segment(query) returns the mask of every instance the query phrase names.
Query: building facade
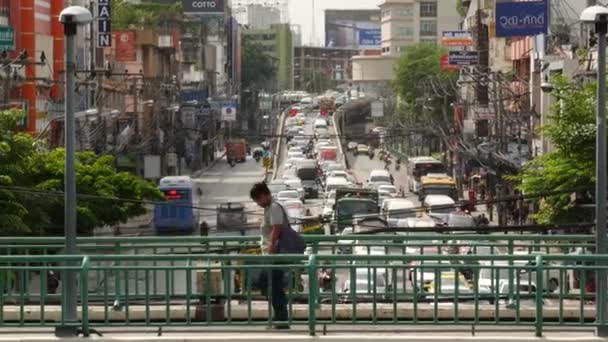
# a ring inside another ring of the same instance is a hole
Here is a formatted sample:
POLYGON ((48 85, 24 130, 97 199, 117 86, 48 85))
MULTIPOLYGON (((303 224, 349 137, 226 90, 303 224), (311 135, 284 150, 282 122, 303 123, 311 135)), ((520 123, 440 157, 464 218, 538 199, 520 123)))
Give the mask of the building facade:
POLYGON ((385 0, 380 5, 381 15, 382 52, 386 55, 398 55, 412 45, 422 42, 441 44, 440 39, 442 31, 457 30, 461 21, 461 18, 456 9, 457 0, 385 0))
POLYGON ((351 58, 358 54, 358 50, 331 48, 317 47, 295 46, 294 70, 295 88, 300 89, 314 88, 306 84, 316 81, 315 74, 320 73, 323 78, 330 81, 332 86, 352 80, 352 65, 351 58))
POLYGON ((265 51, 272 57, 276 64, 277 71, 276 88, 282 90, 289 89, 293 89, 294 81, 293 73, 294 61, 294 49, 292 32, 289 24, 274 24, 268 29, 246 29, 242 31, 243 36, 256 42, 263 46, 265 51))

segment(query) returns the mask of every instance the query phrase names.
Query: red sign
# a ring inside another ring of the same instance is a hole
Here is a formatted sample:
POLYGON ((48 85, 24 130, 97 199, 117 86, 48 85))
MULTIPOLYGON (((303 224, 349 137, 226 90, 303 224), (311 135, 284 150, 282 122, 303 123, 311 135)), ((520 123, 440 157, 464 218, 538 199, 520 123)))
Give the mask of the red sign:
POLYGON ((323 116, 327 116, 328 114, 328 110, 326 109, 321 109, 320 111, 320 115, 323 116))
POLYGON ((440 59, 440 69, 446 71, 453 71, 460 70, 461 67, 449 64, 449 56, 447 55, 442 55, 440 59))
POLYGON ((136 56, 135 31, 117 31, 115 40, 116 44, 115 53, 115 60, 122 62, 131 62, 136 61, 136 56))

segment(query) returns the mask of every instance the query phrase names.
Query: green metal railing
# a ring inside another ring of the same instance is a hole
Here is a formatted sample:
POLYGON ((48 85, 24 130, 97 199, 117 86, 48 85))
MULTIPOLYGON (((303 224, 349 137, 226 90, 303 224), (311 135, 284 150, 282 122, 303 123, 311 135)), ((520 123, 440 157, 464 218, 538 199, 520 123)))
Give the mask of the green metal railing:
POLYGON ((605 326, 608 322, 595 320, 594 293, 587 293, 587 286, 597 270, 606 268, 595 263, 608 261, 608 255, 356 255, 267 256, 238 254, 234 255, 111 255, 69 256, 0 256, 0 272, 18 274, 17 281, 0 283, 0 324, 4 327, 78 325, 87 335, 91 328, 121 326, 213 326, 271 325, 271 308, 259 288, 260 272, 279 268, 286 271, 286 289, 289 300, 289 324, 306 326, 313 335, 319 326, 364 324, 383 325, 519 325, 533 327, 539 337, 545 326, 605 326), (79 293, 71 294, 78 297, 81 310, 78 322, 66 322, 60 311, 61 295, 49 293, 43 275, 50 270, 61 273, 76 271, 80 274, 79 293), (332 270, 334 275, 329 283, 319 283, 318 274, 321 269, 332 270), (570 284, 574 277, 580 282, 580 290, 571 289, 570 284), (32 286, 38 274, 40 284, 37 290, 32 286), (61 266, 68 263, 76 266, 61 266))
MULTIPOLYGON (((307 235, 303 237, 312 251, 326 250, 337 253, 350 247, 338 241, 345 240, 355 240, 358 246, 403 248, 407 246, 411 248, 437 247, 444 246, 446 241, 452 241, 452 244, 461 247, 471 247, 499 252, 504 251, 511 253, 519 251, 524 252, 543 252, 547 254, 562 253, 578 248, 584 251, 594 246, 594 235, 520 235, 440 234, 407 232, 403 235, 357 235, 353 237, 314 235, 307 235)), ((180 254, 241 253, 259 247, 259 236, 217 237, 200 237, 196 236, 168 237, 90 237, 78 239, 78 248, 82 254, 90 255, 103 254, 180 254)), ((0 255, 46 255, 63 253, 65 240, 61 237, 21 238, 0 238, 0 255)))

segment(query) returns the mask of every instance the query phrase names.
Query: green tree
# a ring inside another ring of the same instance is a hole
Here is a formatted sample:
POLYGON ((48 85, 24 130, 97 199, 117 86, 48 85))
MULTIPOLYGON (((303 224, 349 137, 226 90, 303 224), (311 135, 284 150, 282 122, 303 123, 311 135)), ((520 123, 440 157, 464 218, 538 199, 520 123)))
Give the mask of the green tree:
POLYGON ((563 77, 558 77, 553 80, 555 87, 554 93, 561 100, 551 109, 550 124, 541 128, 555 147, 554 151, 538 157, 526 165, 520 174, 513 178, 522 182, 519 187, 524 193, 539 194, 562 190, 569 192, 545 197, 539 202, 541 210, 533 217, 540 223, 573 222, 580 220, 589 220, 588 213, 577 208, 572 204, 569 190, 581 187, 591 189, 595 180, 595 149, 596 123, 595 118, 596 96, 596 83, 590 83, 578 88, 563 77))
MULTIPOLYGON (((24 114, 16 111, 0 111, 0 235, 8 236, 33 234, 37 235, 62 233, 64 220, 62 191, 64 183, 65 150, 59 149, 48 152, 42 149, 31 135, 16 132, 15 127, 24 114)), ((96 227, 116 224, 145 213, 144 200, 159 200, 163 197, 154 184, 130 174, 115 171, 113 156, 98 156, 91 152, 80 152, 76 154, 77 162, 77 189, 80 196, 78 200, 78 230, 80 234, 88 234, 96 227)))
POLYGON ((112 22, 113 28, 120 29, 132 29, 157 28, 161 19, 177 15, 182 12, 181 2, 176 2, 173 4, 165 4, 146 1, 139 3, 135 3, 124 0, 112 0, 112 22))
POLYGON ((440 60, 444 50, 435 44, 421 43, 407 48, 396 65, 392 84, 394 92, 401 98, 401 107, 399 111, 401 118, 412 125, 421 123, 434 130, 440 129, 447 130, 452 125, 447 112, 449 104, 455 100, 456 90, 448 84, 454 84, 458 74, 452 71, 445 71, 440 69, 440 60))
MULTIPOLYGON (((269 90, 275 86, 276 74, 277 70, 272 56, 266 51, 264 46, 257 42, 252 37, 245 36, 242 41, 243 46, 242 61, 242 85, 243 89, 255 90, 258 91, 262 88, 269 90)), ((257 99, 257 94, 253 96, 257 99)))

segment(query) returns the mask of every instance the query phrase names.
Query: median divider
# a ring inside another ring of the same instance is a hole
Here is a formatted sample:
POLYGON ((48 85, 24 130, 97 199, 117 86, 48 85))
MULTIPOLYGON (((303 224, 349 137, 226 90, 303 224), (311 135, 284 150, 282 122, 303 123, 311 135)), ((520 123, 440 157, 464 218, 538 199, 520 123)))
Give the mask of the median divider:
POLYGON ((287 114, 288 114, 288 110, 286 108, 281 114, 279 121, 278 129, 276 133, 277 135, 277 141, 273 155, 272 162, 272 169, 273 171, 272 180, 276 180, 278 176, 278 173, 281 161, 281 151, 283 143, 284 127, 285 122, 287 114))

